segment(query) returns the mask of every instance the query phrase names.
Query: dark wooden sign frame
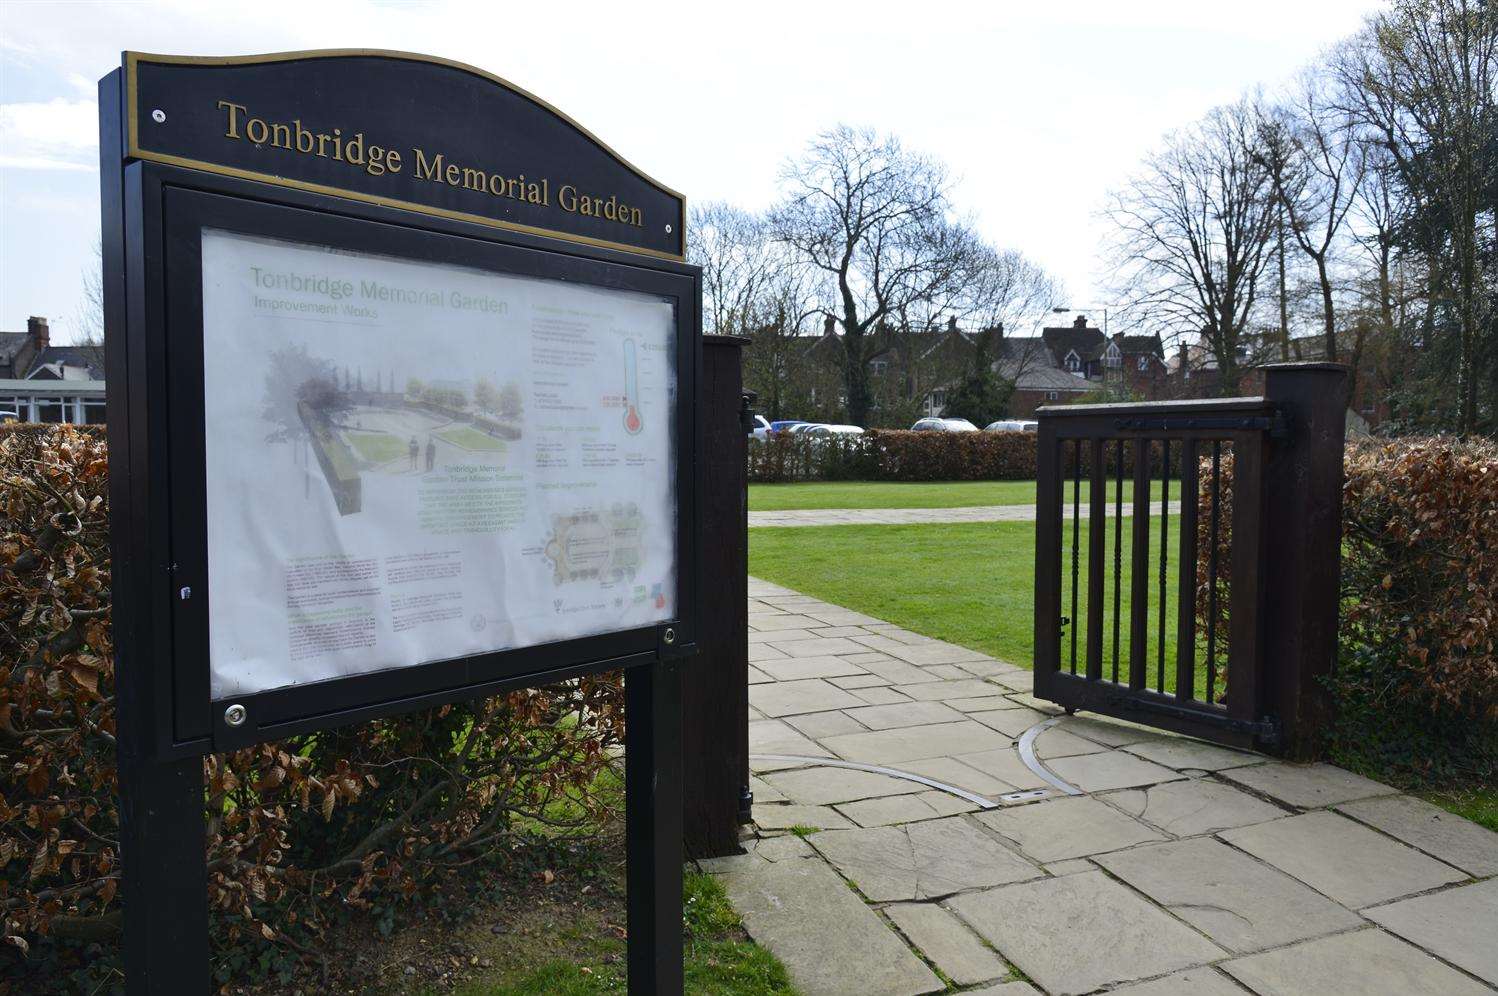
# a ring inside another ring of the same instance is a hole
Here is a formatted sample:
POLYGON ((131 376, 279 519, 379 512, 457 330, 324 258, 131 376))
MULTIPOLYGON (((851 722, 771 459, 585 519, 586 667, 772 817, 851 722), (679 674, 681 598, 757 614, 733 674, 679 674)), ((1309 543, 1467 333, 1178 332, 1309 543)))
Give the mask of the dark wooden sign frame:
POLYGON ((100 81, 102 221, 114 571, 113 578, 124 893, 128 908, 123 949, 130 993, 209 991, 202 754, 606 670, 625 669, 630 733, 626 775, 631 992, 681 992, 680 666, 694 654, 700 575, 701 430, 696 404, 701 356, 701 271, 682 262, 684 201, 628 164, 560 112, 492 75, 442 59, 361 50, 219 59, 125 55, 122 67, 100 81), (234 727, 209 692, 207 559, 201 241, 203 228, 656 296, 674 302, 677 616, 662 624, 236 696, 248 719, 234 727), (347 128, 484 163, 483 135, 502 135, 490 160, 534 162, 529 181, 547 184, 530 203, 507 204, 508 181, 491 180, 485 191, 427 179, 373 194, 369 172, 295 151, 295 143, 253 147, 228 135, 223 100, 327 134, 340 114, 370 113, 347 128), (599 214, 578 215, 551 199, 562 185, 629 192, 595 200, 599 214), (242 157, 278 154, 279 174, 244 169, 242 157), (436 115, 410 94, 449 100, 436 115), (374 116, 383 93, 398 112, 374 116), (144 116, 175 131, 151 135, 144 116))

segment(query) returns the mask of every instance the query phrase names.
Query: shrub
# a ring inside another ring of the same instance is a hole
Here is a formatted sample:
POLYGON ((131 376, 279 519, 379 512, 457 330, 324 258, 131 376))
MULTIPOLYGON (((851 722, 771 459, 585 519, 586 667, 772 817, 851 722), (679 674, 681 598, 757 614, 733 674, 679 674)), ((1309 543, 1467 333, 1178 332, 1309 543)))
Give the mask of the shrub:
POLYGON ((1344 491, 1343 597, 1338 669, 1330 681, 1339 709, 1330 749, 1337 762, 1410 787, 1491 789, 1498 766, 1498 494, 1498 447, 1489 441, 1437 437, 1348 447, 1344 491))
POLYGON ((1343 588, 1345 593, 1342 632, 1344 647, 1386 657, 1400 685, 1432 712, 1491 722, 1498 721, 1498 446, 1487 440, 1460 441, 1447 437, 1350 446, 1345 463, 1343 588))
MULTIPOLYGON (((1329 736, 1333 757, 1343 764, 1403 782, 1436 786, 1473 778, 1490 785, 1498 762, 1498 446, 1490 441, 1437 437, 1349 444, 1344 459, 1339 664, 1327 680, 1336 701, 1337 721, 1329 736)), ((1221 465, 1217 639, 1224 648, 1228 633, 1228 584, 1225 576, 1231 549, 1232 455, 1225 453, 1221 465)), ((1200 475, 1196 607, 1200 632, 1206 634, 1211 514, 1210 460, 1204 458, 1200 475)))
MULTIPOLYGON (((340 917, 365 916, 386 932, 402 910, 470 887, 484 877, 452 874, 477 862, 500 862, 537 833, 573 835, 592 829, 616 794, 596 792, 623 738, 623 691, 619 675, 605 675, 431 710, 204 758, 204 793, 212 932, 220 975, 256 964, 284 970, 299 957, 317 959, 325 931, 340 917)), ((0 430, 0 898, 8 964, 0 974, 62 989, 93 989, 106 977, 107 959, 86 956, 76 945, 36 942, 43 938, 107 940, 117 933, 121 915, 109 563, 106 447, 100 434, 66 425, 0 430)))
POLYGON ((749 448, 748 481, 756 483, 821 480, 937 481, 942 480, 1027 480, 1036 477, 1035 434, 1022 432, 976 432, 959 433, 871 430, 861 436, 807 436, 803 434, 780 434, 768 440, 753 442, 749 448))

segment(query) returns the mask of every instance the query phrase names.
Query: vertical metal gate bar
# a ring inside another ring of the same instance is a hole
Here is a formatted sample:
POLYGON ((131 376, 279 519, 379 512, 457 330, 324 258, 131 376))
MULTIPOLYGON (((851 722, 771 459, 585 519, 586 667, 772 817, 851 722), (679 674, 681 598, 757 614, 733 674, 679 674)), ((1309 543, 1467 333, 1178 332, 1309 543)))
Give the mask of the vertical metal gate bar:
POLYGON ((1119 680, 1122 570, 1121 540, 1123 499, 1122 493, 1124 456, 1124 441, 1120 439, 1116 442, 1114 477, 1114 496, 1115 500, 1114 527, 1113 601, 1112 608, 1112 670, 1111 679, 1116 685, 1119 680))
POLYGON ((1034 626, 1035 664, 1035 690, 1037 694, 1050 694, 1060 659, 1062 521, 1061 516, 1062 494, 1060 448, 1053 425, 1048 422, 1039 427, 1037 442, 1037 474, 1035 580, 1036 614, 1034 626))
POLYGON ((1079 580, 1080 491, 1082 442, 1079 438, 1073 442, 1073 501, 1071 557, 1070 673, 1075 675, 1077 662, 1077 634, 1080 627, 1078 616, 1079 594, 1078 584, 1079 580))
POLYGON ((1195 601, 1198 552, 1199 461, 1196 438, 1183 438, 1180 457, 1181 503, 1180 542, 1178 548, 1176 688, 1176 698, 1183 701, 1194 699, 1195 660, 1195 601))
POLYGON ((1204 701, 1211 703, 1215 701, 1216 667, 1216 647, 1220 530, 1221 480, 1221 440, 1212 440, 1212 446, 1210 495, 1211 499, 1208 560, 1209 569, 1208 573, 1206 626, 1207 658, 1207 680, 1204 701))
POLYGON ((1129 686, 1133 691, 1147 687, 1149 559, 1150 479, 1150 439, 1139 438, 1134 441, 1133 494, 1134 504, 1132 528, 1129 686))
POLYGON ((1157 691, 1163 694, 1165 690, 1165 650, 1167 595, 1167 573, 1169 546, 1168 541, 1169 532, 1170 468, 1171 439, 1161 439, 1162 456, 1161 473, 1162 490, 1161 499, 1162 508, 1160 538, 1160 555, 1158 573, 1157 679, 1157 691))
POLYGON ((1103 632, 1106 568, 1106 508, 1107 494, 1105 440, 1094 437, 1091 448, 1089 539, 1087 618, 1086 676, 1091 682, 1102 678, 1103 632))

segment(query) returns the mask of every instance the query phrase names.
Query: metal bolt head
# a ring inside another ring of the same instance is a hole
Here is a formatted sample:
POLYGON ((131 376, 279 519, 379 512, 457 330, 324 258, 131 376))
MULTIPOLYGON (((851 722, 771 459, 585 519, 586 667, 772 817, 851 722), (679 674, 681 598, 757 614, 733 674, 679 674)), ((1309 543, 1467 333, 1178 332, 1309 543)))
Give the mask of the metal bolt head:
POLYGON ((183 586, 179 592, 180 599, 185 601, 191 598, 192 591, 191 586, 183 586))
POLYGON ((159 124, 165 122, 166 118, 165 112, 161 109, 157 108, 150 113, 153 121, 159 124))
POLYGON ((671 234, 673 231, 673 226, 669 223, 665 225, 665 230, 666 234, 671 234))
POLYGON ((676 633, 674 628, 667 628, 663 634, 663 642, 668 645, 674 644, 676 640, 676 633))
POLYGON ((226 708, 224 715, 224 720, 227 726, 234 728, 242 726, 247 721, 247 710, 243 705, 235 703, 226 708))

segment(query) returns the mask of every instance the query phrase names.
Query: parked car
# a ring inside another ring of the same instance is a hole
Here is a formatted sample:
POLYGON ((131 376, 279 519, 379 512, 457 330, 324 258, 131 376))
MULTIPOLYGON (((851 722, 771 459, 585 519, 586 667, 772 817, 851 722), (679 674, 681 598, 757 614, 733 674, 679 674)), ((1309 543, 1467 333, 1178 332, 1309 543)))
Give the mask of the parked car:
POLYGON ((755 425, 749 435, 758 440, 763 440, 767 439, 771 431, 771 423, 762 415, 755 414, 753 417, 755 425))
POLYGON ((19 421, 19 417, 17 413, 13 411, 4 410, 0 410, 0 424, 19 421))
POLYGON ((782 432, 791 432, 795 427, 810 424, 803 420, 778 420, 769 423, 769 435, 773 436, 782 432))
POLYGON ((822 437, 834 435, 863 435, 865 430, 855 425, 835 424, 815 424, 807 426, 803 431, 806 435, 822 437))
POLYGON ((787 434, 794 435, 803 433, 808 430, 821 424, 822 423, 802 422, 796 422, 784 430, 787 434))
POLYGON ((912 431, 967 432, 974 432, 978 431, 976 426, 968 420, 961 418, 950 418, 928 417, 917 420, 911 427, 912 431))
POLYGON ((1038 428, 1038 422, 1033 420, 998 420, 986 426, 984 431, 1011 431, 1036 432, 1038 428))

